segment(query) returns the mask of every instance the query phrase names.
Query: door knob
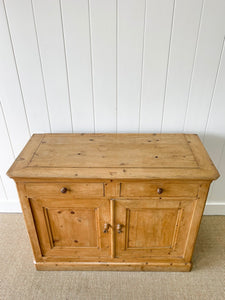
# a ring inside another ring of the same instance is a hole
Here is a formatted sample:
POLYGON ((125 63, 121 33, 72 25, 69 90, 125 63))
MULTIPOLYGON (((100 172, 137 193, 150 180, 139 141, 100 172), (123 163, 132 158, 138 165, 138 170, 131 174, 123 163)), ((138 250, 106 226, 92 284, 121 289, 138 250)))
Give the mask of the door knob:
POLYGON ((158 188, 157 191, 158 194, 162 194, 163 193, 163 189, 162 188, 158 188))
POLYGON ((61 189, 61 193, 66 193, 67 192, 67 188, 66 187, 62 187, 61 189))

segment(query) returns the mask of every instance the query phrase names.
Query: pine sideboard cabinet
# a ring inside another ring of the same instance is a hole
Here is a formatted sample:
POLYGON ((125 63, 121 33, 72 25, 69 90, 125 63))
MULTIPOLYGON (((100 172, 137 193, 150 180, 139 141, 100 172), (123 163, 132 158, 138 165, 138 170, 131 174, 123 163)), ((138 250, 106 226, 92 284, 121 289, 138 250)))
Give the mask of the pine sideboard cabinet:
POLYGON ((210 184, 214 180, 220 176, 209 157, 198 136, 193 134, 34 134, 7 173, 16 182, 21 204, 35 259, 34 263, 38 270, 101 270, 190 271, 192 255, 210 184))

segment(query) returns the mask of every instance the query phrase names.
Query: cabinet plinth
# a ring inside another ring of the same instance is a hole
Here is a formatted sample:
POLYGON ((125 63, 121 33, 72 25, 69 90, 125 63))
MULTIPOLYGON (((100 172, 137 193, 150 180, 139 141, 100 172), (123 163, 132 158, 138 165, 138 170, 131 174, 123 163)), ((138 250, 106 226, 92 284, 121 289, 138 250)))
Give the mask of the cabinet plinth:
POLYGON ((86 270, 163 271, 189 271, 192 265, 191 260, 194 247, 210 184, 214 180, 220 176, 197 135, 187 134, 34 134, 7 173, 16 183, 25 220, 35 259, 35 265, 38 270, 86 270))

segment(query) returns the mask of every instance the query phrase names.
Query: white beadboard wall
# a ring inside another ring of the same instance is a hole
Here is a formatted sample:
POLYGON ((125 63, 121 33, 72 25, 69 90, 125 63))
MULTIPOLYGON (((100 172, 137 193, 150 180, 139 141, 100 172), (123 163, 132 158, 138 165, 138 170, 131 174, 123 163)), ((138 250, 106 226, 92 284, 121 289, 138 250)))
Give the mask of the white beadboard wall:
POLYGON ((32 133, 57 132, 174 132, 198 133, 222 176, 212 185, 207 203, 205 214, 225 214, 225 44, 225 0, 219 0, 19 0, 0 0, 0 137, 1 141, 0 154, 0 212, 16 212, 21 210, 14 182, 7 177, 5 173, 32 133))

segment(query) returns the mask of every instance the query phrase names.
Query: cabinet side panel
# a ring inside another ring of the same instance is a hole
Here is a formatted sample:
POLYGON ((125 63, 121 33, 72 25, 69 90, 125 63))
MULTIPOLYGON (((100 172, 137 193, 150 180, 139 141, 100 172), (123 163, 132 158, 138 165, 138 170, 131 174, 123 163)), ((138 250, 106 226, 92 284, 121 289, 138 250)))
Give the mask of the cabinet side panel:
POLYGON ((187 263, 191 260, 198 232, 206 201, 211 181, 207 181, 206 183, 200 183, 199 190, 198 198, 197 198, 195 207, 193 211, 193 213, 191 217, 189 233, 188 232, 186 243, 184 254, 184 258, 187 263))
POLYGON ((23 182, 18 182, 16 183, 21 205, 26 226, 29 236, 32 247, 33 253, 36 261, 38 262, 43 261, 40 247, 39 242, 36 231, 33 217, 30 205, 29 200, 26 195, 25 186, 23 182))

